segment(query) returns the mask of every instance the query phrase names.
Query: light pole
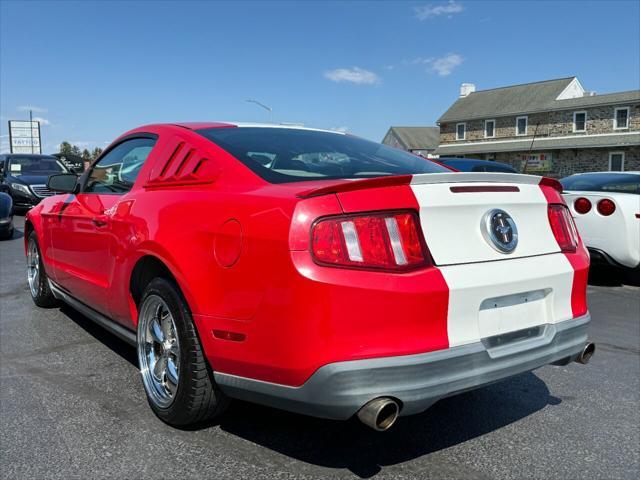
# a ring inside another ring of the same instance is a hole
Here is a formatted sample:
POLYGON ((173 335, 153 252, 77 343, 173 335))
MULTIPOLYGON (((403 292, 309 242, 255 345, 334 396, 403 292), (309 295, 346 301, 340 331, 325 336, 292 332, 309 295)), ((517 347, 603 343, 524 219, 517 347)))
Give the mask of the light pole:
POLYGON ((252 99, 247 99, 246 101, 250 103, 255 103, 269 112, 270 123, 273 123, 273 112, 272 108, 256 100, 252 99))

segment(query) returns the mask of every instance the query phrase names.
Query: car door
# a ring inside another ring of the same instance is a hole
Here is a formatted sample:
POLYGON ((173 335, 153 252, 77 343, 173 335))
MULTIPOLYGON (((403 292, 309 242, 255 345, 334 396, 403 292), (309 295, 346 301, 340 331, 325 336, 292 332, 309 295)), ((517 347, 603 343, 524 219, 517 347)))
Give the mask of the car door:
POLYGON ((79 300, 105 315, 109 315, 109 291, 115 265, 115 249, 117 242, 111 220, 118 203, 125 199, 156 142, 155 136, 139 136, 132 138, 128 138, 111 148, 82 176, 80 193, 68 197, 54 219, 50 219, 49 225, 51 232, 51 254, 54 266, 54 281, 79 300))

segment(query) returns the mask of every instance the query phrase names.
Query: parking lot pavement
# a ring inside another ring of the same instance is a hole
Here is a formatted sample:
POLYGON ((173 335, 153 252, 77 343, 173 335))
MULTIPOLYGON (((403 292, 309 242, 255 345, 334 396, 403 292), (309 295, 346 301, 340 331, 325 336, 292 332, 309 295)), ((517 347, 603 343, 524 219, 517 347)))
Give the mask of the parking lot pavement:
MULTIPOLYGON (((640 288, 624 285, 609 277, 596 278, 588 292, 593 321, 590 334, 597 345, 597 352, 589 366, 545 367, 481 389, 441 401, 422 415, 401 418, 389 432, 377 433, 354 420, 343 423, 310 418, 236 401, 219 424, 193 431, 176 430, 158 421, 147 405, 137 370, 134 350, 69 308, 41 310, 30 301, 25 275, 22 232, 17 232, 13 240, 0 242, 0 449, 2 478, 279 478, 329 476, 335 477, 430 478, 635 478, 640 468, 640 288)), ((23 219, 16 216, 18 231, 23 219)))

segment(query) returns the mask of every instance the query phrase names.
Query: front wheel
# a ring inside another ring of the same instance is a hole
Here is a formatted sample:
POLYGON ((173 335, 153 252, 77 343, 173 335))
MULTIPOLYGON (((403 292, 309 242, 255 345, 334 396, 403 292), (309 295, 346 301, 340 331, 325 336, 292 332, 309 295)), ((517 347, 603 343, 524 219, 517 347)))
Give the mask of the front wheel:
POLYGON ((222 414, 228 403, 228 399, 220 390, 215 383, 203 353, 197 333, 189 310, 180 292, 175 284, 163 278, 156 278, 150 282, 144 293, 140 304, 137 334, 137 352, 143 383, 149 404, 158 417, 172 426, 186 426, 206 422, 222 414))
POLYGON ((39 246, 36 233, 32 231, 29 236, 27 250, 27 278, 32 299, 37 306, 42 307, 52 307, 57 305, 57 301, 52 292, 49 283, 47 275, 45 271, 39 246))

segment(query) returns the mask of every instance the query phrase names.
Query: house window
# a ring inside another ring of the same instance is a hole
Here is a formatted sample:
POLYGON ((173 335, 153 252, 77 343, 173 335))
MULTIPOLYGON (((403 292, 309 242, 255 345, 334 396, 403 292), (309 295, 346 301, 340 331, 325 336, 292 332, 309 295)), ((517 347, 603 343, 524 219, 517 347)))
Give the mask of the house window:
POLYGON ((624 171, 624 166, 625 156, 624 152, 609 152, 609 171, 624 171))
POLYGON ((614 129, 627 129, 629 126, 629 107, 618 107, 620 108, 615 108, 614 113, 614 129))
POLYGON ((573 112, 573 132, 586 132, 586 127, 587 115, 586 111, 573 112))
POLYGON ((516 117, 516 135, 521 136, 527 135, 528 117, 526 116, 516 117))
POLYGON ((485 129, 484 134, 485 138, 494 138, 495 136, 495 120, 485 120, 485 129))
POLYGON ((465 140, 466 136, 466 123, 458 123, 456 126, 456 140, 465 140))

